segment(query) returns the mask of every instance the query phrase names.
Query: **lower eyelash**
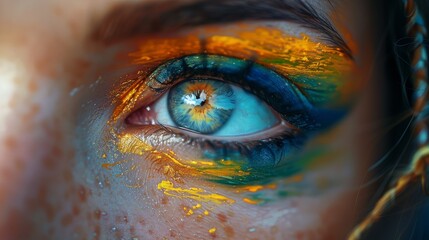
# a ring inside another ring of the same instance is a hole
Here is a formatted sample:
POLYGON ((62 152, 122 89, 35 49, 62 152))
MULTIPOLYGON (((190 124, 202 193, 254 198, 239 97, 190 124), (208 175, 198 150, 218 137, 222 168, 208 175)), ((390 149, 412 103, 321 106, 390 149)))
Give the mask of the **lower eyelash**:
MULTIPOLYGON (((201 156, 194 156, 189 159, 180 159, 184 165, 196 159, 213 162, 217 166, 229 161, 239 166, 241 170, 250 173, 245 175, 227 176, 217 175, 203 176, 214 182, 230 185, 241 185, 253 183, 261 184, 270 182, 276 179, 285 177, 300 171, 302 163, 289 158, 304 145, 306 137, 300 134, 289 131, 283 131, 276 136, 257 141, 239 142, 216 141, 200 138, 194 138, 176 131, 172 129, 158 125, 137 127, 134 131, 138 132, 140 137, 161 152, 173 151, 173 149, 196 149, 200 152, 201 156)), ((176 155, 182 157, 180 153, 176 155)))

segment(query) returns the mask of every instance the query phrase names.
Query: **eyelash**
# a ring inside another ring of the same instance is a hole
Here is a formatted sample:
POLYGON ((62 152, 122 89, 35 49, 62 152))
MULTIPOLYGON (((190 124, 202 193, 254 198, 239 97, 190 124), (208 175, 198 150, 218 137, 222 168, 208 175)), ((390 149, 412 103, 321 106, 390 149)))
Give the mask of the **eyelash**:
MULTIPOLYGON (((313 134, 330 126, 344 115, 346 111, 335 109, 321 109, 312 105, 300 88, 282 74, 277 73, 269 67, 257 63, 258 59, 251 59, 235 58, 222 55, 198 54, 193 53, 175 58, 158 62, 156 68, 146 75, 143 71, 139 76, 130 91, 123 95, 122 102, 132 102, 115 109, 113 116, 113 122, 120 120, 124 122, 121 129, 139 136, 160 151, 170 151, 179 145, 187 148, 195 148, 202 153, 201 159, 208 159, 221 167, 218 163, 225 160, 234 161, 240 165, 240 169, 249 174, 245 176, 239 174, 232 176, 213 175, 201 174, 201 178, 220 183, 230 185, 263 184, 279 178, 284 178, 304 169, 308 161, 291 159, 313 134), (244 141, 227 141, 200 135, 185 134, 179 130, 153 123, 142 126, 136 126, 130 124, 129 117, 139 109, 146 108, 159 99, 171 88, 187 79, 206 79, 208 78, 218 80, 237 85, 259 97, 269 105, 286 123, 294 126, 281 125, 280 130, 260 139, 244 141), (125 118, 115 116, 123 116, 125 111, 129 115, 125 118), (198 66, 196 59, 200 61, 198 66), (192 63, 194 67, 190 67, 192 63)), ((186 160, 182 159, 180 160, 186 164, 186 160)))
MULTIPOLYGON (((205 153, 205 157, 218 164, 224 161, 233 161, 237 163, 241 166, 241 171, 249 173, 245 175, 228 176, 214 175, 207 176, 201 175, 207 180, 228 185, 236 186, 252 184, 265 184, 277 179, 283 178, 291 175, 299 171, 304 167, 305 163, 300 162, 285 157, 301 147, 308 137, 295 131, 283 131, 274 136, 262 140, 243 142, 235 142, 216 141, 200 138, 193 138, 183 133, 161 125, 148 125, 150 126, 133 127, 129 130, 143 137, 142 141, 150 143, 153 146, 158 146, 158 151, 164 152, 173 151, 170 149, 186 147, 186 149, 203 149, 205 153), (267 148, 274 156, 267 156, 267 148), (289 146, 286 150, 283 145, 289 146)), ((181 160, 182 164, 187 164, 187 160, 181 160)))
MULTIPOLYGON (((275 178, 285 177, 283 173, 290 174, 290 170, 284 171, 283 166, 287 165, 290 169, 290 162, 287 157, 298 150, 304 143, 313 127, 309 127, 304 124, 300 125, 308 128, 303 131, 298 128, 292 128, 284 126, 277 128, 271 136, 262 139, 242 141, 227 141, 219 139, 209 139, 201 135, 192 136, 183 132, 166 126, 149 124, 144 126, 132 126, 126 118, 127 129, 137 133, 154 146, 162 146, 162 148, 172 149, 175 147, 184 146, 188 149, 193 148, 199 149, 205 153, 201 158, 215 161, 230 160, 241 163, 244 170, 251 173, 248 177, 237 176, 225 178, 221 176, 210 176, 210 180, 231 185, 239 185, 253 183, 268 182, 275 178)), ((154 99, 145 102, 154 102, 174 85, 191 76, 195 79, 195 75, 210 76, 210 78, 218 78, 223 81, 231 82, 240 79, 244 81, 249 73, 254 67, 258 67, 264 70, 265 68, 255 63, 248 60, 242 60, 229 58, 224 56, 210 55, 192 55, 169 61, 163 64, 149 75, 146 85, 152 90, 154 99), (228 60, 233 61, 235 65, 246 66, 232 76, 219 71, 208 71, 207 67, 202 67, 199 72, 184 66, 184 60, 203 58, 202 62, 206 63, 211 60, 228 60), (174 70, 172 74, 165 70, 172 66, 176 65, 188 70, 184 74, 174 70)), ((241 86, 245 86, 247 90, 255 89, 260 91, 253 91, 260 97, 269 104, 267 100, 266 88, 273 87, 266 84, 261 87, 253 87, 249 83, 241 82, 241 86)), ((273 74, 286 84, 288 80, 284 79, 276 73, 267 69, 266 72, 273 74)), ((302 116, 294 122, 301 122, 302 116)), ((285 91, 279 86, 278 91, 285 91)), ((281 109, 281 107, 276 108, 277 113, 281 109)), ((150 103, 143 106, 145 107, 150 105, 150 103)))

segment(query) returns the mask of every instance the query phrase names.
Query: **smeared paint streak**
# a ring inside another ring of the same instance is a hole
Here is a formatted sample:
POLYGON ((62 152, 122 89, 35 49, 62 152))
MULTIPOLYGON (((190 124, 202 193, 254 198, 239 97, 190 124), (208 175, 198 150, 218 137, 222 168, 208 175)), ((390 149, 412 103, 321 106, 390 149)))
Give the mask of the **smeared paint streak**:
POLYGON ((263 203, 263 200, 254 200, 247 198, 243 198, 243 202, 248 203, 246 204, 257 205, 263 203))
MULTIPOLYGON (((187 161, 179 159, 173 151, 160 151, 155 149, 155 148, 138 137, 131 134, 118 135, 117 149, 122 153, 127 154, 133 154, 141 156, 146 155, 158 160, 162 160, 162 163, 167 165, 163 166, 164 174, 174 178, 177 172, 178 172, 187 176, 212 177, 243 176, 247 176, 251 173, 243 170, 242 171, 242 166, 239 162, 228 160, 223 160, 215 162, 211 162, 206 160, 197 160, 187 161), (168 164, 170 161, 171 165, 168 164)), ((109 163, 101 164, 105 168, 111 170, 111 168, 121 164, 122 162, 117 162, 113 163, 109 163)), ((135 166, 132 170, 136 170, 135 166)))
POLYGON ((203 189, 199 188, 195 188, 183 189, 178 187, 174 187, 174 185, 172 182, 163 180, 165 181, 160 182, 157 187, 158 189, 163 191, 166 195, 174 197, 191 199, 203 202, 211 202, 219 204, 227 203, 228 204, 233 204, 235 201, 222 195, 213 193, 208 193, 203 189))
POLYGON ((277 187, 277 185, 275 184, 269 184, 265 185, 254 185, 241 187, 237 190, 238 194, 240 192, 246 191, 244 192, 256 192, 268 189, 276 189, 277 187))
POLYGON ((101 166, 105 169, 110 170, 114 167, 126 162, 128 162, 128 160, 123 160, 121 161, 117 161, 113 163, 103 163, 101 166))

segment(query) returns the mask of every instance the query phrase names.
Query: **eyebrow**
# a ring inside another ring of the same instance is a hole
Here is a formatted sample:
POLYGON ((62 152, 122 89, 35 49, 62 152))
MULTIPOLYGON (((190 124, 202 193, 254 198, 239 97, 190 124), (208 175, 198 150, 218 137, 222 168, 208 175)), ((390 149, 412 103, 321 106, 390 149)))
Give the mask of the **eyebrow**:
MULTIPOLYGON (((228 23, 242 21, 268 20, 275 21, 286 21, 299 24, 305 27, 321 33, 322 39, 331 45, 337 48, 347 56, 352 58, 351 50, 345 41, 329 19, 310 5, 300 0, 271 0, 267 1, 255 0, 217 0, 216 2, 208 0, 201 0, 194 2, 180 3, 176 1, 167 2, 135 3, 121 3, 112 8, 101 20, 93 26, 90 36, 95 42, 110 43, 132 38, 141 35, 147 35, 159 33, 165 33, 203 25, 228 23)), ((333 4, 328 0, 328 7, 333 8, 333 4)))

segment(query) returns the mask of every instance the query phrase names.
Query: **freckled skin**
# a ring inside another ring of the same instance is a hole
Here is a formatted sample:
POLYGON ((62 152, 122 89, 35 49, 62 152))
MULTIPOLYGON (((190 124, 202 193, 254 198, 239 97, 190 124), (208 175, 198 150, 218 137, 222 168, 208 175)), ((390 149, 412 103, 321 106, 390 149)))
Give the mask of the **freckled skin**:
MULTIPOLYGON (((301 197, 285 199, 274 204, 260 206, 244 203, 239 195, 227 190, 221 191, 235 200, 235 204, 217 204, 203 201, 200 208, 192 209, 198 202, 190 199, 167 196, 156 187, 159 182, 167 179, 184 188, 203 187, 217 193, 216 188, 191 178, 184 178, 183 182, 177 181, 154 169, 153 165, 146 161, 148 171, 141 174, 146 180, 142 188, 127 188, 120 179, 103 169, 93 161, 101 161, 100 153, 88 139, 83 139, 90 129, 76 129, 83 125, 77 121, 81 104, 92 100, 93 96, 71 97, 70 91, 77 87, 89 88, 89 76, 93 77, 93 69, 98 63, 87 55, 86 34, 93 18, 97 18, 118 0, 100 1, 29 1, 23 4, 2 0, 0 7, 0 89, 13 85, 6 98, 0 98, 0 227, 1 239, 164 239, 343 239, 355 222, 355 213, 349 211, 351 203, 355 203, 356 193, 350 183, 350 190, 342 187, 338 193, 316 199, 301 197), (213 234, 208 231, 213 228, 217 228, 213 234), (288 207, 297 212, 287 212, 288 207), (190 208, 194 212, 187 216, 190 208)), ((367 110, 373 102, 369 101, 360 107, 354 121, 375 117, 367 110)), ((353 173, 352 183, 359 182, 359 175, 367 163, 363 160, 353 173)), ((361 191, 359 201, 365 201, 365 193, 361 191)), ((362 78, 369 79, 368 72, 362 72, 362 78)), ((371 159, 371 154, 359 156, 364 159, 371 159)), ((103 146, 99 141, 95 146, 103 146)))

